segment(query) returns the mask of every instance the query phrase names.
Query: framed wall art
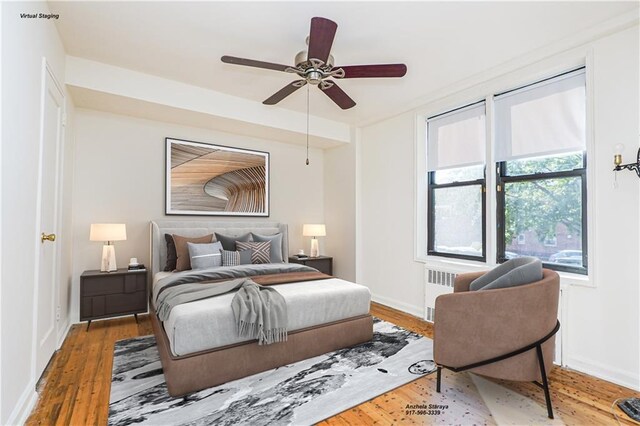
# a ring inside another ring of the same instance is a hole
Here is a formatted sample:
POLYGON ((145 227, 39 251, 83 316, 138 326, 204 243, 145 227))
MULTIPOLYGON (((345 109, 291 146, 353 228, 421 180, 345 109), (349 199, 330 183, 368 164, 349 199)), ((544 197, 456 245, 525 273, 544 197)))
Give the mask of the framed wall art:
POLYGON ((264 152, 169 138, 166 138, 166 215, 257 216, 269 217, 269 153, 264 152))

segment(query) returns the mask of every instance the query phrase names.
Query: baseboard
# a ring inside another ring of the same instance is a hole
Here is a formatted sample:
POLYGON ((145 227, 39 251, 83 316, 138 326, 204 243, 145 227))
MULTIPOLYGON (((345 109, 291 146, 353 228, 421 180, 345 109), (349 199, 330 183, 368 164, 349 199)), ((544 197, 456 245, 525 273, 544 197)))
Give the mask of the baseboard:
POLYGON ((72 325, 69 317, 68 317, 61 327, 62 333, 59 333, 57 337, 57 349, 60 349, 66 338, 72 325))
POLYGON ((613 383, 632 389, 636 391, 640 391, 640 382, 636 376, 625 371, 580 357, 573 356, 571 357, 567 357, 566 367, 570 368, 613 383))
POLYGON ((9 425, 21 425, 25 424, 35 405, 38 398, 38 395, 35 390, 35 383, 31 380, 24 390, 12 412, 10 414, 6 424, 9 425))
POLYGON ((421 307, 405 303, 392 298, 387 297, 374 294, 372 294, 372 301, 394 308, 418 317, 422 319, 424 314, 423 312, 423 308, 421 307))

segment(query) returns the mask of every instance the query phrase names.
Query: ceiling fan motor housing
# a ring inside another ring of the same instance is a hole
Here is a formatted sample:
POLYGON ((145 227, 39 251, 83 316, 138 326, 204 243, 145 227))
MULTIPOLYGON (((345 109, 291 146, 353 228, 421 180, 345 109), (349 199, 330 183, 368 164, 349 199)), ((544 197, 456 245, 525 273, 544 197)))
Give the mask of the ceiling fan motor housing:
POLYGON ((303 50, 297 54, 294 61, 297 74, 306 79, 309 84, 318 85, 322 80, 330 75, 334 62, 334 57, 330 54, 326 63, 318 59, 312 58, 308 58, 308 50, 303 50))

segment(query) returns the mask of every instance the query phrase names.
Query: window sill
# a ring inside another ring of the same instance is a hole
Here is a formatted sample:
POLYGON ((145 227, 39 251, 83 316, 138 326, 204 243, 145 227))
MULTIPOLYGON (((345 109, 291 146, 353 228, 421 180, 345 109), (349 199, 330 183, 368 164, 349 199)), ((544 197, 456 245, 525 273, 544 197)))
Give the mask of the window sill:
POLYGON ((435 256, 426 256, 424 257, 417 257, 414 261, 426 264, 424 265, 432 268, 446 270, 453 272, 471 272, 487 270, 493 266, 481 261, 476 261, 435 256))
POLYGON ((596 286, 591 279, 589 275, 585 275, 572 273, 568 272, 557 271, 560 276, 561 280, 561 287, 574 286, 578 286, 591 288, 595 288, 596 286))

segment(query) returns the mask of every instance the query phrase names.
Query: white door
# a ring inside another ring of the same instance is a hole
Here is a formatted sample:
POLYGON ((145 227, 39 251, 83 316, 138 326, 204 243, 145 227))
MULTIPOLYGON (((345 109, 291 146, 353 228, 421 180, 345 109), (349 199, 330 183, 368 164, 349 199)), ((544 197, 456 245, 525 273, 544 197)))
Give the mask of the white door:
POLYGON ((64 95, 52 75, 45 62, 43 66, 43 86, 41 118, 40 175, 39 188, 40 216, 38 238, 39 253, 38 264, 38 278, 35 296, 37 301, 35 305, 36 309, 34 317, 36 327, 35 340, 35 378, 40 377, 56 349, 57 284, 57 248, 59 243, 55 241, 57 237, 59 185, 60 152, 63 129, 64 107, 64 95))

